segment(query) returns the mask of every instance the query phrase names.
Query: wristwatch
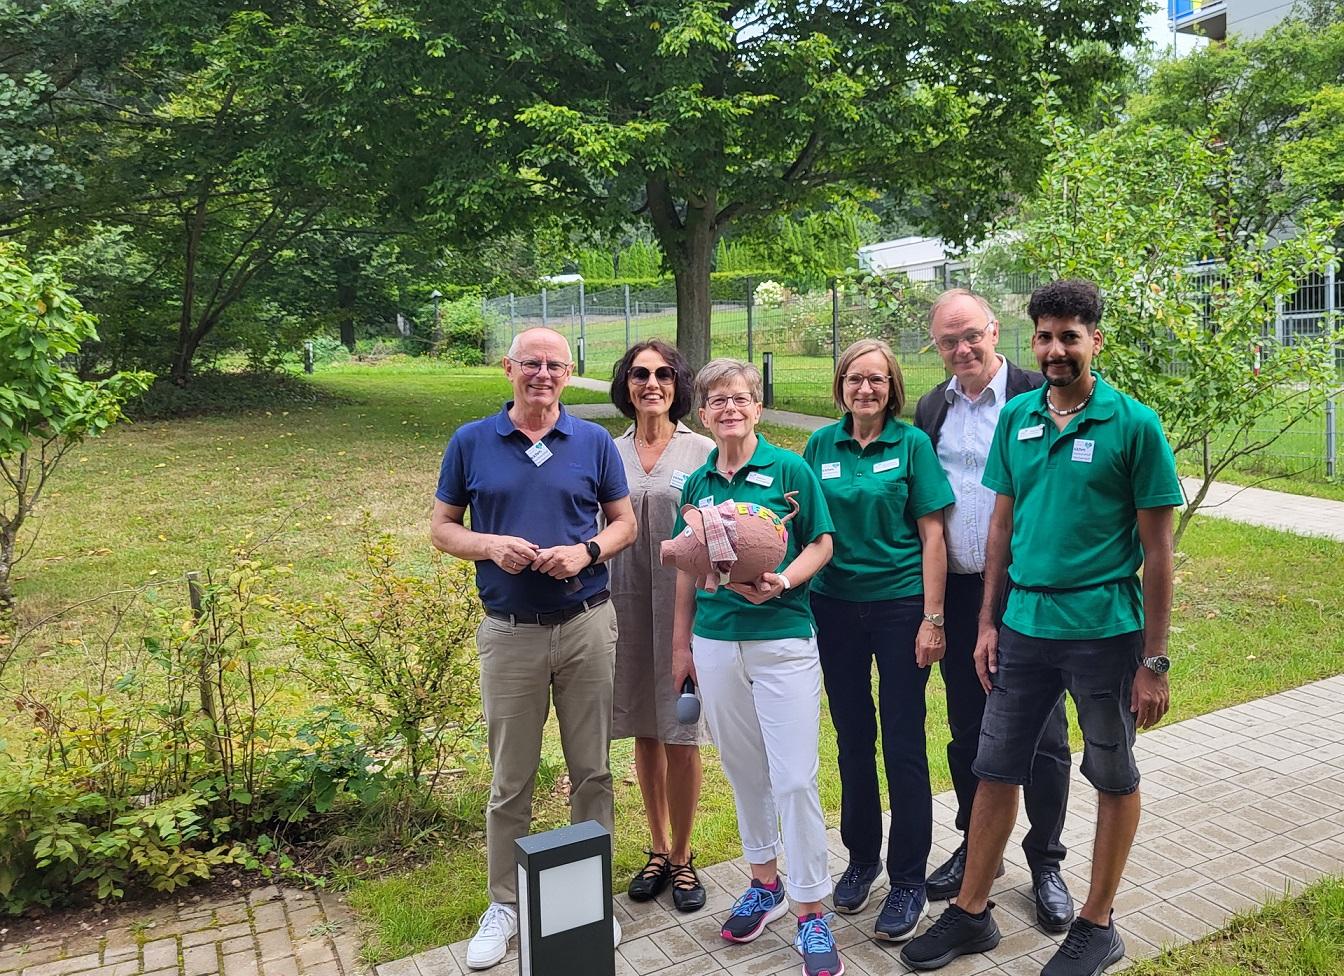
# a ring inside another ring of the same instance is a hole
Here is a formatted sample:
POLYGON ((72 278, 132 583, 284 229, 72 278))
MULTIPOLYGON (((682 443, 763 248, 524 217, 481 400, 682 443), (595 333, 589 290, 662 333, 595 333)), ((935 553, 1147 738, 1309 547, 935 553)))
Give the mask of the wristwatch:
POLYGON ((1157 655, 1144 658, 1141 663, 1145 667, 1159 675, 1165 674, 1170 670, 1171 664, 1170 658, 1164 655, 1157 655))
POLYGON ((595 564, 600 558, 602 554, 601 548, 593 539, 584 543, 586 549, 590 558, 589 566, 595 564))
POLYGON ((934 613, 924 612, 923 619, 936 627, 943 628, 945 623, 945 616, 941 613, 934 613))

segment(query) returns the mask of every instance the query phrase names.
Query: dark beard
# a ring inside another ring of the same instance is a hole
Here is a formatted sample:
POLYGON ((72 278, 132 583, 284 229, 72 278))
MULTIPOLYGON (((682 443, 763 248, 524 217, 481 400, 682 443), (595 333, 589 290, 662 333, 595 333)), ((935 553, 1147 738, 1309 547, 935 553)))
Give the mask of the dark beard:
POLYGON ((1068 366, 1071 372, 1067 377, 1060 377, 1047 375, 1047 383, 1052 386, 1059 387, 1066 387, 1071 385, 1077 381, 1082 374, 1073 362, 1067 362, 1060 364, 1054 364, 1068 366))

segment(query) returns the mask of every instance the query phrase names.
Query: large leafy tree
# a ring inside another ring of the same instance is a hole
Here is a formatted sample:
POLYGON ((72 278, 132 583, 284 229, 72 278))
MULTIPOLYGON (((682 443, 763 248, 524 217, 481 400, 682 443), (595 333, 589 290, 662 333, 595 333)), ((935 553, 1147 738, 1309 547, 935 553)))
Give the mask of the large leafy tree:
MULTIPOLYGON (((277 278, 301 276, 298 255, 320 263, 332 307, 352 309, 367 273, 364 259, 377 240, 404 233, 408 226, 389 202, 401 177, 381 135, 383 120, 396 117, 386 106, 403 94, 380 60, 396 27, 361 3, 279 0, 259 5, 227 0, 162 3, 112 6, 101 33, 61 32, 51 13, 32 13, 11 28, 3 67, 11 87, 43 99, 41 113, 27 112, 26 155, 13 151, 6 193, 0 193, 0 233, 21 234, 35 245, 65 250, 124 251, 133 261, 121 278, 96 282, 92 304, 109 314, 109 349, 162 365, 177 384, 188 384, 199 354, 221 330, 264 332, 277 317, 272 296, 282 289, 277 278), (64 57, 70 68, 53 74, 35 67, 64 57), (96 71, 84 65, 95 54, 96 71)), ((52 6, 83 25, 98 19, 86 0, 60 0, 52 6)))
POLYGON ((543 0, 463 6, 406 2, 435 59, 422 59, 418 82, 436 97, 435 109, 453 110, 465 73, 457 61, 470 56, 485 96, 464 115, 486 164, 464 168, 450 157, 432 159, 440 200, 452 197, 457 232, 563 212, 618 226, 634 212, 647 217, 678 287, 678 343, 694 364, 709 355, 709 277, 715 243, 725 229, 879 188, 899 199, 913 193, 933 201, 934 226, 952 239, 973 236, 1038 174, 1041 157, 1036 106, 1046 81, 1068 107, 1083 107, 1099 83, 1122 71, 1121 48, 1138 40, 1142 0, 1007 4, 994 0, 930 4, 845 0, 641 0, 574 5, 543 0))

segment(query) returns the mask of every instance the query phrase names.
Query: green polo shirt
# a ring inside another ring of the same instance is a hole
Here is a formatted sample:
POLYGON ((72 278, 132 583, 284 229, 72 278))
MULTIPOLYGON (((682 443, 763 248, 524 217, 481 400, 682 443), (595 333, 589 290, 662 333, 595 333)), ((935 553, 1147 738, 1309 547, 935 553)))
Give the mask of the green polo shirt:
MULTIPOLYGON (((715 468, 719 449, 712 450, 705 465, 688 477, 683 487, 681 505, 720 504, 729 500, 759 504, 772 510, 782 518, 793 510, 784 493, 795 490, 799 513, 787 523, 786 554, 777 569, 788 565, 804 546, 834 529, 817 477, 798 455, 774 446, 758 433, 758 444, 749 461, 728 481, 715 468)), ((808 598, 808 586, 805 582, 758 606, 723 586, 713 593, 697 590, 693 634, 707 638, 730 641, 812 637, 815 629, 808 598)), ((684 519, 679 514, 673 527, 673 537, 685 528, 684 519)))
POLYGON ((922 549, 916 520, 955 503, 955 495, 927 434, 897 418, 889 418, 877 438, 861 448, 852 435, 852 416, 847 414, 843 420, 812 433, 802 455, 819 479, 823 494, 836 524, 833 559, 813 580, 814 591, 833 598, 857 602, 872 602, 923 594, 922 549))
POLYGON ((1172 454, 1155 411, 1112 388, 1094 372, 1096 386, 1090 403, 1060 432, 1052 421, 1045 402, 1046 387, 1020 395, 1004 405, 981 480, 986 487, 1014 498, 1010 580, 1021 586, 1061 589, 1069 592, 1045 593, 1012 588, 1003 623, 1026 635, 1042 638, 1096 639, 1134 631, 1143 628, 1142 589, 1136 574, 1144 559, 1137 526, 1137 510, 1184 504, 1172 454))

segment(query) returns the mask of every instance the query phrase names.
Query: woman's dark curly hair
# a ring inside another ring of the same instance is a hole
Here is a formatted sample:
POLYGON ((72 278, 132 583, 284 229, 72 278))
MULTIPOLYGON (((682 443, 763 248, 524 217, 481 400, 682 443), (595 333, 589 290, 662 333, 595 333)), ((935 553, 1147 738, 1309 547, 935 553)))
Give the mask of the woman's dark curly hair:
POLYGON ((669 416, 676 423, 690 412, 693 401, 693 376, 686 360, 674 345, 659 339, 651 339, 632 346, 614 366, 610 394, 613 403, 627 418, 636 418, 636 411, 629 394, 629 372, 637 356, 645 350, 651 350, 659 354, 676 373, 674 397, 669 416))

